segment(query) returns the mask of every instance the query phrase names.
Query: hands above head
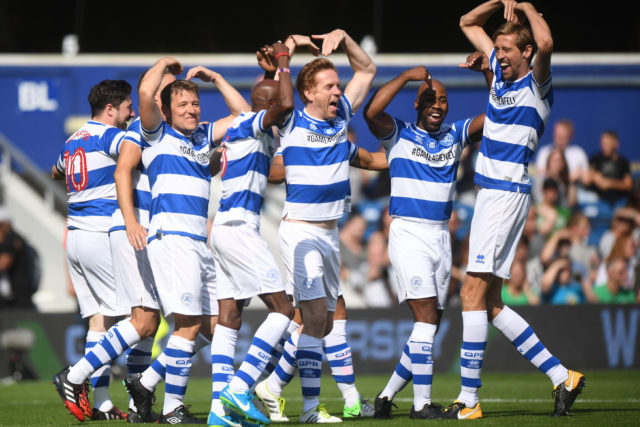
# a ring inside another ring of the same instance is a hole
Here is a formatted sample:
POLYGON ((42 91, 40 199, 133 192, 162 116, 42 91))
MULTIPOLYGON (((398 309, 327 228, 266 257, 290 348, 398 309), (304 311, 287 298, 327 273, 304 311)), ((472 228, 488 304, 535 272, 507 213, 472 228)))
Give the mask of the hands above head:
POLYGON ((325 56, 329 56, 332 52, 336 50, 345 39, 347 35, 345 31, 340 29, 336 29, 329 33, 324 34, 320 35, 312 35, 311 37, 314 39, 322 40, 322 46, 321 53, 325 56))
POLYGON ((490 71, 490 64, 488 59, 486 55, 480 51, 476 51, 471 54, 466 58, 466 62, 459 64, 459 67, 469 69, 473 71, 479 72, 490 71))
POLYGON ((310 37, 305 35, 289 35, 284 43, 289 50, 289 54, 293 54, 293 53, 297 47, 307 47, 312 55, 317 56, 320 54, 320 50, 310 37))
POLYGON ((190 69, 189 70, 186 77, 186 80, 191 80, 194 78, 198 78, 205 82, 210 82, 215 83, 217 79, 221 75, 216 72, 206 68, 202 66, 197 66, 190 69))
POLYGON ((268 45, 265 45, 256 52, 258 64, 261 68, 267 72, 271 72, 275 73, 276 69, 277 69, 274 58, 273 51, 272 47, 268 45))
POLYGON ((172 57, 163 57, 157 62, 163 62, 165 67, 168 72, 174 75, 178 75, 179 74, 183 71, 183 67, 181 63, 176 59, 172 57))
POLYGON ((409 81, 425 81, 431 88, 431 82, 432 78, 430 73, 426 67, 421 65, 407 70, 404 73, 409 81))

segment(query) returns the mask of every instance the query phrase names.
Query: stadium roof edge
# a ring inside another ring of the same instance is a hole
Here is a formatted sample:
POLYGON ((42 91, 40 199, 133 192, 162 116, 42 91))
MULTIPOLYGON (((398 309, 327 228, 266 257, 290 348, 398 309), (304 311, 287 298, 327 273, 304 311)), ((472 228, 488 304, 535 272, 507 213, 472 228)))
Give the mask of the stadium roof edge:
MULTIPOLYGON (((209 64, 218 64, 222 66, 240 66, 253 65, 257 62, 254 54, 177 54, 82 54, 72 57, 66 57, 60 54, 0 54, 0 66, 148 66, 163 56, 172 56, 181 61, 184 65, 209 64)), ((374 62, 380 66, 406 66, 411 64, 433 66, 456 66, 467 58, 465 53, 448 53, 446 54, 381 54, 373 56, 374 62)), ((559 65, 640 65, 640 53, 555 53, 552 58, 552 64, 559 65)), ((307 54, 293 56, 291 65, 300 66, 315 58, 307 54)), ((336 65, 348 65, 348 60, 344 54, 338 54, 331 57, 336 65)))

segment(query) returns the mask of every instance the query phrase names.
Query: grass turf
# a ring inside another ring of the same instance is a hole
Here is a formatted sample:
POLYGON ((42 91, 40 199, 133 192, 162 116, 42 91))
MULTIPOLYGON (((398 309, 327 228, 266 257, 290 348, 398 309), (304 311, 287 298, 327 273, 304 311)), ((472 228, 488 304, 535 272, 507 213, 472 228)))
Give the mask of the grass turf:
MULTIPOLYGON (((480 398, 484 419, 473 420, 474 424, 507 426, 514 425, 597 425, 601 426, 624 425, 638 425, 640 412, 640 371, 586 371, 587 386, 577 400, 569 417, 550 418, 553 407, 550 384, 545 376, 537 372, 525 373, 484 373, 480 398)), ((0 385, 0 425, 24 426, 29 425, 77 425, 81 423, 71 416, 62 403, 52 384, 46 381, 26 381, 9 385, 0 385)), ((395 397, 394 401, 398 406, 391 420, 351 419, 344 422, 359 425, 396 426, 415 425, 429 421, 408 419, 408 415, 412 404, 412 389, 410 384, 395 397)), ((192 405, 191 413, 206 420, 210 407, 211 382, 205 378, 193 378, 190 382, 185 402, 192 405)), ((446 406, 454 400, 459 390, 459 376, 450 374, 435 374, 432 392, 433 401, 446 406)), ((338 389, 330 376, 323 377, 321 399, 330 413, 341 416, 343 405, 338 389)), ((362 395, 372 401, 388 380, 388 375, 357 375, 357 386, 362 395)), ((296 421, 302 407, 299 382, 296 378, 284 391, 286 402, 285 413, 292 421, 296 421)), ((112 398, 116 405, 122 409, 127 408, 127 396, 119 381, 113 381, 111 388, 112 398)), ((163 389, 160 385, 157 392, 156 412, 161 410, 163 389)), ((123 424, 125 421, 91 421, 91 425, 106 424, 123 424)), ((455 421, 433 421, 440 423, 460 422, 455 421)), ((286 425, 301 425, 291 422, 286 425)))

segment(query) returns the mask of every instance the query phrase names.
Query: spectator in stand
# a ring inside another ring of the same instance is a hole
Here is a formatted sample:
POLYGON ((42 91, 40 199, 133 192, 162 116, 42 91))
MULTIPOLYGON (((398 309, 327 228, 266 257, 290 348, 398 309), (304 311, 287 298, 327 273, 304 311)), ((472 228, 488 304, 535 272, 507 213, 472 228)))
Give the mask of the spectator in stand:
POLYGON ((627 280, 628 268, 626 260, 622 258, 611 258, 607 264, 607 283, 603 286, 598 286, 594 288, 594 292, 599 303, 613 304, 628 303, 633 303, 638 299, 633 290, 623 289, 624 284, 627 280))
POLYGON ((35 307, 32 301, 32 296, 38 288, 39 274, 37 260, 37 254, 26 242, 23 237, 14 230, 11 225, 7 208, 0 206, 0 309, 34 309, 35 307))
POLYGON ((627 278, 622 287, 626 290, 633 290, 636 276, 635 271, 638 264, 637 259, 637 250, 638 248, 632 235, 621 235, 616 240, 609 254, 600 265, 597 271, 597 275, 595 279, 594 284, 596 287, 603 286, 607 283, 608 273, 607 268, 608 264, 611 260, 620 258, 625 260, 627 264, 627 278))
POLYGON ((539 257, 547 239, 538 233, 537 228, 537 223, 538 211, 536 207, 532 205, 529 210, 527 218, 524 225, 523 234, 528 240, 528 248, 527 259, 530 260, 535 257, 539 257))
POLYGON ((587 217, 583 214, 575 211, 569 219, 568 223, 569 237, 572 243, 569 256, 573 262, 580 265, 582 269, 588 272, 590 283, 595 279, 595 272, 600 259, 596 247, 588 244, 588 240, 591 230, 591 226, 587 217))
POLYGON ((559 198, 560 194, 558 182, 552 178, 546 178, 542 186, 542 199, 537 205, 537 210, 538 214, 537 221, 537 232, 546 238, 554 231, 566 227, 571 212, 569 208, 563 207, 559 202, 559 198))
POLYGON ((541 293, 541 281, 544 270, 542 263, 541 263, 539 255, 529 256, 531 255, 529 238, 524 233, 517 245, 514 261, 524 262, 525 266, 525 272, 529 286, 529 288, 533 294, 539 297, 541 293))
POLYGON ((567 257, 561 257, 554 260, 544 273, 542 280, 542 293, 544 301, 555 305, 580 304, 585 302, 585 298, 583 290, 583 286, 574 276, 572 271, 571 260, 567 257))
POLYGON ((537 152, 536 163, 537 175, 543 179, 548 175, 548 158, 550 154, 554 149, 559 150, 563 153, 567 161, 570 182, 574 183, 579 182, 582 178, 583 174, 587 172, 589 165, 587 156, 583 148, 577 145, 571 144, 571 141, 574 135, 574 126, 571 120, 564 118, 555 122, 553 129, 553 142, 540 147, 537 152))
POLYGON ((397 304, 397 297, 395 291, 396 287, 392 281, 397 279, 394 272, 393 272, 388 253, 389 228, 393 219, 389 214, 387 206, 381 217, 379 230, 373 233, 369 239, 367 246, 367 257, 368 263, 367 284, 363 290, 363 299, 368 307, 390 307, 397 304))
POLYGON ((600 145, 601 151, 590 159, 590 169, 583 177, 582 182, 585 187, 595 191, 600 200, 606 201, 614 208, 626 204, 631 194, 633 186, 629 161, 623 156, 619 154, 620 141, 616 132, 609 130, 605 130, 601 135, 600 145))
POLYGON ((347 285, 353 289, 360 291, 366 285, 366 275, 365 266, 367 257, 366 250, 363 240, 366 227, 366 222, 360 213, 352 212, 342 227, 339 232, 339 241, 341 260, 340 278, 342 283, 347 285))
POLYGON ((532 291, 526 274, 526 266, 524 262, 516 259, 513 263, 511 269, 511 279, 506 280, 503 284, 501 293, 503 302, 509 305, 538 305, 540 301, 539 297, 532 291))
POLYGON ((553 233, 547 241, 541 253, 541 261, 543 265, 548 266, 552 261, 560 256, 568 256, 572 262, 572 269, 575 275, 580 277, 580 282, 586 281, 586 285, 590 286, 594 281, 599 259, 596 248, 587 244, 587 239, 590 232, 590 225, 588 220, 582 213, 575 213, 570 217, 568 226, 553 233))
POLYGON ((533 194, 535 200, 539 202, 543 200, 543 184, 546 180, 551 178, 555 180, 558 185, 558 205, 565 209, 573 207, 577 204, 577 195, 576 184, 570 180, 570 174, 566 158, 561 149, 552 149, 547 158, 546 175, 538 175, 534 183, 533 194))
POLYGON ((640 224, 640 213, 633 208, 627 207, 623 207, 616 210, 610 229, 603 234, 600 240, 598 249, 601 257, 603 259, 608 257, 615 242, 620 236, 629 235, 633 235, 637 241, 640 236, 640 228, 638 228, 638 224, 640 224))

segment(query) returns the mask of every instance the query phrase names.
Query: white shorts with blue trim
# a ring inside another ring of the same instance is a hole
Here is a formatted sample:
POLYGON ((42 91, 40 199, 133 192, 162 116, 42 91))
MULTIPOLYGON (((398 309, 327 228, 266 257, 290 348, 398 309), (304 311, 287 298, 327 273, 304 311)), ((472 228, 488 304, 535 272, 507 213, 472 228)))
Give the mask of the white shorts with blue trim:
POLYGON ((218 314, 216 291, 216 283, 215 264, 210 250, 205 242, 184 236, 171 234, 163 234, 152 240, 148 245, 149 258, 162 308, 166 317, 173 313, 193 316, 218 314))
POLYGON ((130 314, 130 306, 119 306, 116 299, 116 288, 113 270, 112 258, 108 233, 73 229, 67 231, 66 245, 68 269, 75 292, 82 317, 86 318, 98 314, 115 317, 130 314))
POLYGON ((530 205, 530 194, 526 193, 482 188, 478 192, 470 229, 469 254, 467 272, 490 273, 500 278, 507 279, 511 277, 510 270, 523 229, 527 218, 530 205))
POLYGON ((413 221, 398 217, 393 220, 390 227, 388 250, 390 260, 397 277, 396 283, 398 300, 401 302, 407 299, 421 299, 435 297, 437 301, 437 309, 445 309, 450 284, 452 263, 450 234, 447 223, 431 224, 413 221))
POLYGON ((149 262, 147 248, 137 251, 130 243, 125 230, 114 230, 109 233, 110 242, 116 288, 116 298, 118 305, 126 307, 136 307, 141 306, 158 310, 160 307, 151 266, 149 262))
POLYGON ((282 221, 279 230, 279 239, 281 252, 287 272, 287 284, 293 287, 294 306, 298 306, 299 302, 321 298, 326 298, 328 311, 335 311, 337 299, 341 292, 339 279, 340 269, 340 255, 338 233, 337 227, 330 230, 312 225, 287 221, 282 221))
POLYGON ((237 300, 247 299, 259 295, 286 291, 285 287, 277 264, 266 242, 262 239, 259 229, 256 225, 240 221, 235 221, 223 224, 214 224, 211 230, 210 239, 216 263, 228 280, 219 280, 218 287, 218 299, 233 298, 237 300))

